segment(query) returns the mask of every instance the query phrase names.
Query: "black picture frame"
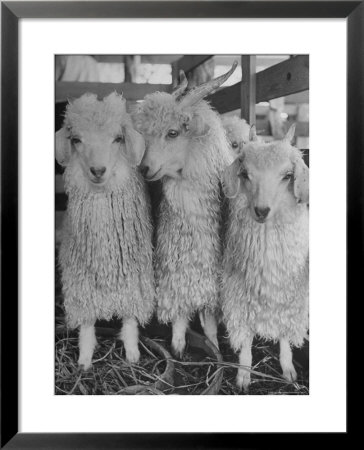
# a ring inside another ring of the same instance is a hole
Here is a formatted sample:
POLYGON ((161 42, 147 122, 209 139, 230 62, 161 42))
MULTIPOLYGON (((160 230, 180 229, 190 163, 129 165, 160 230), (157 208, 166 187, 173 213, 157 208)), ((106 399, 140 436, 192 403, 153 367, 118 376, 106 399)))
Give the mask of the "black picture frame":
MULTIPOLYGON (((149 1, 101 2, 41 2, 1 2, 1 201, 1 407, 1 448, 12 449, 45 449, 144 448, 255 448, 261 445, 263 439, 271 442, 269 434, 249 434, 242 437, 240 433, 195 434, 143 433, 136 434, 122 433, 65 433, 61 434, 33 433, 18 433, 18 323, 18 181, 18 21, 23 18, 270 18, 347 18, 347 73, 348 77, 347 94, 347 266, 347 304, 350 296, 357 295, 357 288, 363 273, 363 190, 364 118, 364 1, 263 1, 167 2, 149 1), (11 337, 11 344, 6 343, 11 337)), ((288 440, 289 434, 279 438, 282 445, 288 440)), ((304 443, 309 434, 300 437, 300 444, 304 443)), ((348 437, 350 433, 341 433, 337 438, 348 437)), ((314 443, 319 443, 317 434, 314 443)))

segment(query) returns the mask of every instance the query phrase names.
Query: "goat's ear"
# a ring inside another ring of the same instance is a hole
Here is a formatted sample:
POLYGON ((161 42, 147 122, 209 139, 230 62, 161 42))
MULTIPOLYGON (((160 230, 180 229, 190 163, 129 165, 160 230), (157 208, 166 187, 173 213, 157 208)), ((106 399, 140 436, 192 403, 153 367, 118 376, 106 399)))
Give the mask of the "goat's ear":
POLYGON ((240 184, 240 180, 238 176, 238 172, 241 166, 242 161, 240 156, 234 160, 234 162, 225 168, 222 175, 222 182, 223 190, 227 198, 235 198, 239 192, 240 184))
POLYGON ((295 197, 299 203, 309 203, 309 170, 302 158, 298 158, 295 162, 294 169, 294 193, 295 197))
POLYGON ((67 132, 65 128, 61 128, 60 130, 56 132, 55 142, 56 152, 56 159, 58 163, 62 166, 67 166, 69 162, 71 155, 71 145, 69 137, 67 132))
POLYGON ((124 130, 125 134, 126 156, 129 162, 133 166, 138 166, 141 162, 145 152, 145 143, 144 139, 141 134, 128 125, 124 130))
POLYGON ((283 139, 285 141, 292 143, 293 140, 295 135, 296 124, 294 122, 290 127, 283 139))
POLYGON ((210 128, 209 124, 206 123, 202 117, 198 115, 194 115, 188 124, 188 128, 194 136, 203 136, 207 134, 210 128))

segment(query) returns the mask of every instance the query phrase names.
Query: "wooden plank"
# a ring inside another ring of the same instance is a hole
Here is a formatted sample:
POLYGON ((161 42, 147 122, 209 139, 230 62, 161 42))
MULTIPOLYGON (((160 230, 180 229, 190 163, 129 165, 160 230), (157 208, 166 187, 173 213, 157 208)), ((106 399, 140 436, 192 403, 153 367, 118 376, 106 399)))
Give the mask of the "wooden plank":
POLYGON ((221 114, 241 108, 240 99, 240 87, 241 83, 236 83, 236 84, 219 90, 213 94, 206 97, 206 100, 210 102, 213 107, 221 114))
POLYGON ((66 102, 69 99, 76 98, 87 92, 96 93, 101 99, 113 91, 119 92, 123 92, 124 97, 128 100, 134 101, 143 99, 145 95, 158 91, 165 92, 170 92, 171 88, 171 85, 163 84, 148 84, 126 83, 111 83, 77 82, 56 82, 56 103, 66 102))
POLYGON ((161 64, 171 64, 182 57, 184 55, 166 55, 160 54, 162 55, 141 55, 141 61, 142 63, 161 64))
POLYGON ((256 56, 252 55, 242 55, 241 59, 242 75, 242 79, 240 89, 241 114, 241 118, 243 118, 251 125, 255 124, 256 114, 255 110, 256 100, 256 56))
POLYGON ((304 91, 309 89, 309 55, 299 55, 291 58, 257 73, 257 90, 256 94, 257 102, 266 101, 299 92, 304 91))
POLYGON ((89 55, 92 56, 96 59, 97 62, 104 63, 124 63, 125 57, 124 55, 89 55))
POLYGON ((126 57, 125 55, 124 68, 124 82, 127 83, 131 83, 133 80, 132 73, 133 57, 132 55, 127 55, 126 57))
POLYGON ((178 85, 179 79, 179 73, 178 64, 179 63, 175 62, 173 63, 172 64, 172 83, 173 89, 178 85))
MULTIPOLYGON (((297 56, 257 73, 256 78, 256 101, 257 103, 307 90, 309 89, 309 56, 297 56)), ((215 109, 220 113, 228 112, 240 108, 240 100, 241 82, 220 90, 207 98, 215 109)))
MULTIPOLYGON (((141 55, 141 63, 160 64, 171 64, 175 61, 184 55, 141 55)), ((105 63, 123 63, 126 55, 111 54, 109 55, 89 55, 94 57, 98 62, 105 63)))
POLYGON ((186 74, 190 72, 198 66, 200 65, 209 59, 214 55, 186 55, 177 61, 178 68, 179 70, 183 70, 186 74))

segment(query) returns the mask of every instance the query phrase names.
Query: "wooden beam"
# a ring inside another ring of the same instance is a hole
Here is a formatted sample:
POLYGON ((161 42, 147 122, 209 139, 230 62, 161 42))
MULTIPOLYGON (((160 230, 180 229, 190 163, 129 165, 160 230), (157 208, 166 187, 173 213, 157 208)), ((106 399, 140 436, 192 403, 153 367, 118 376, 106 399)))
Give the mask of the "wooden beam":
POLYGON ((97 62, 104 63, 124 63, 125 57, 124 55, 91 55, 89 56, 93 56, 97 62))
POLYGON ((172 83, 173 89, 178 85, 179 77, 179 73, 178 64, 179 63, 175 62, 173 63, 172 64, 172 83))
POLYGON ((240 87, 241 83, 237 83, 237 84, 221 89, 215 93, 206 97, 206 100, 211 103, 212 106, 221 114, 241 108, 240 99, 240 87))
POLYGON ((241 117, 243 118, 251 125, 255 124, 256 116, 255 110, 256 100, 256 56, 250 55, 242 55, 241 60, 242 75, 242 79, 240 89, 241 117))
POLYGON ((180 59, 176 62, 178 66, 178 70, 183 70, 186 74, 190 72, 198 66, 200 65, 212 57, 214 55, 185 55, 180 59))
POLYGON ((257 102, 266 101, 277 98, 304 91, 309 89, 309 55, 303 55, 301 56, 296 56, 266 69, 257 74, 257 90, 256 94, 257 102))
POLYGON ((171 64, 182 57, 184 55, 165 55, 161 54, 163 55, 141 55, 141 61, 142 63, 161 64, 171 64))
MULTIPOLYGON (((309 56, 297 56, 289 59, 256 74, 256 101, 257 103, 307 90, 309 89, 309 56)), ((241 86, 241 82, 220 90, 207 98, 215 109, 220 113, 228 112, 240 108, 241 86)))
MULTIPOLYGON (((141 63, 160 64, 171 64, 184 55, 141 55, 141 63)), ((89 55, 94 57, 98 62, 107 63, 123 63, 127 55, 110 54, 112 55, 89 55)))
POLYGON ((125 55, 124 68, 124 82, 126 83, 130 83, 133 81, 132 72, 131 68, 132 68, 133 63, 133 59, 134 59, 133 55, 127 55, 126 57, 125 55))
POLYGON ((145 95, 158 91, 165 92, 170 92, 171 88, 171 85, 163 84, 148 84, 126 83, 109 83, 87 82, 56 82, 56 103, 66 102, 68 99, 77 98, 87 92, 96 93, 101 99, 113 91, 119 92, 123 92, 124 97, 128 100, 134 101, 143 99, 145 95))

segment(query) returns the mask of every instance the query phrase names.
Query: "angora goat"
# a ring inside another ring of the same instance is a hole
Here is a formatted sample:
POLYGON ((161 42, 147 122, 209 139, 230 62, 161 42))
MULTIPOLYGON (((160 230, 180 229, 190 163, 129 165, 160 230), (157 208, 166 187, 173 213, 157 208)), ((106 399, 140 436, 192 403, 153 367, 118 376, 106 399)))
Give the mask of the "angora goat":
POLYGON ((155 256, 155 266, 157 290, 157 310, 159 321, 166 323, 171 321, 173 330, 172 347, 175 354, 181 355, 185 346, 185 334, 189 320, 195 312, 199 311, 205 333, 217 346, 217 327, 214 315, 218 301, 222 251, 220 238, 221 214, 220 182, 223 169, 233 161, 233 159, 220 118, 203 98, 216 89, 228 78, 235 69, 236 64, 224 75, 186 92, 187 82, 185 78, 173 94, 155 93, 146 97, 135 117, 136 126, 142 133, 146 141, 146 153, 142 162, 148 180, 162 179, 163 187, 163 196, 160 207, 155 256))
POLYGON ((236 116, 222 116, 222 122, 225 129, 228 140, 233 151, 236 155, 242 151, 244 145, 249 141, 249 137, 250 127, 246 121, 236 116))
MULTIPOLYGON (((235 351, 240 351, 240 364, 249 368, 252 362, 251 347, 254 335, 258 335, 266 339, 271 339, 280 343, 280 362, 284 377, 289 380, 296 380, 296 372, 293 365, 290 345, 301 346, 307 334, 308 324, 308 289, 309 285, 308 270, 309 238, 308 202, 309 194, 309 171, 302 158, 301 152, 290 144, 294 134, 294 126, 292 126, 283 140, 270 143, 257 142, 254 126, 251 131, 253 142, 249 142, 233 164, 224 171, 224 188, 227 196, 231 198, 223 265, 222 304, 223 316, 229 335, 231 344, 235 351)), ((250 372, 242 367, 238 370, 237 382, 238 386, 247 390, 250 383, 250 372)))
POLYGON ((86 370, 90 367, 96 341, 94 324, 97 319, 109 320, 114 316, 124 319, 120 337, 124 342, 127 359, 132 363, 139 360, 138 339, 138 323, 143 324, 149 319, 153 311, 154 293, 154 278, 152 264, 151 226, 148 201, 143 180, 136 168, 144 155, 145 145, 142 136, 133 129, 130 117, 126 112, 124 98, 114 93, 98 102, 96 95, 86 94, 68 105, 63 126, 56 134, 56 157, 58 162, 66 167, 64 175, 66 192, 68 196, 68 205, 60 251, 60 262, 64 300, 68 326, 72 329, 80 325, 79 346, 80 352, 78 364, 86 370))

